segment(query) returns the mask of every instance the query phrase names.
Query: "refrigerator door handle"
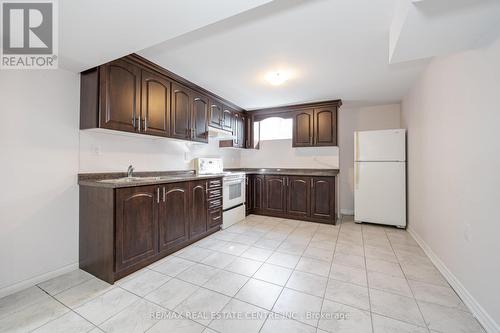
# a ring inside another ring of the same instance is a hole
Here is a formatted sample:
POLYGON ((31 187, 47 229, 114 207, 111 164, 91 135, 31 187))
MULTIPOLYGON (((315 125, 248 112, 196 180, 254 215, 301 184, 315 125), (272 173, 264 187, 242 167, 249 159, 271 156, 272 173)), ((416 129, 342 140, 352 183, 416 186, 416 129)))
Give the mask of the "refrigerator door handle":
POLYGON ((359 143, 358 132, 355 132, 355 161, 358 161, 359 159, 359 143))
POLYGON ((358 190, 359 188, 359 176, 358 163, 355 163, 354 168, 355 185, 355 189, 358 190))

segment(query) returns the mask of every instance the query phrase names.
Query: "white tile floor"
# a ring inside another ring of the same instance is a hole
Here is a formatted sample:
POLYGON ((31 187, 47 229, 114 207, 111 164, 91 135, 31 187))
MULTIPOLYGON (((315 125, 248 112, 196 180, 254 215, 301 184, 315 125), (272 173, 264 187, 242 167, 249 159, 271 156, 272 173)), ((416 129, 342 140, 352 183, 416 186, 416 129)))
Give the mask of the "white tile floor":
POLYGON ((479 324, 412 238, 407 232, 393 228, 370 225, 357 225, 346 217, 340 225, 334 226, 252 215, 242 222, 202 240, 117 282, 113 287, 82 271, 77 271, 61 276, 0 300, 0 332, 212 332, 284 332, 288 333, 301 332, 445 332, 483 332, 479 324))

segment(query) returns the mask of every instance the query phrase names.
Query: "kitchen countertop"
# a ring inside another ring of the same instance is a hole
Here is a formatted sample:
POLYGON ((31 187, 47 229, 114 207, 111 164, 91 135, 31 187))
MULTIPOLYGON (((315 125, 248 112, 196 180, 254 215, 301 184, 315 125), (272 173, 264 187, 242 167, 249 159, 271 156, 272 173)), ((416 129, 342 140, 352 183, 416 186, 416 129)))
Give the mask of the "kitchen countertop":
POLYGON ((255 174, 284 175, 310 176, 335 176, 339 173, 339 169, 311 169, 289 168, 232 168, 228 169, 225 169, 225 171, 239 172, 243 172, 247 174, 255 174))
MULTIPOLYGON (((135 172, 133 177, 154 177, 154 179, 140 179, 132 181, 113 181, 116 179, 128 177, 126 172, 98 173, 83 173, 78 175, 78 185, 107 188, 120 188, 141 186, 181 182, 186 181, 208 179, 223 177, 223 174, 197 175, 193 169, 186 171, 166 171, 144 172, 135 172)), ((243 172, 247 174, 291 175, 302 176, 335 176, 339 173, 339 169, 326 169, 272 168, 230 168, 223 171, 239 172, 243 172)))
POLYGON ((219 178, 224 174, 197 175, 192 171, 170 171, 148 172, 134 172, 134 177, 158 177, 155 179, 142 179, 131 181, 115 182, 114 179, 124 178, 128 176, 126 172, 103 173, 83 173, 78 175, 78 184, 82 186, 87 186, 107 188, 120 188, 142 186, 160 184, 173 183, 186 181, 219 178))

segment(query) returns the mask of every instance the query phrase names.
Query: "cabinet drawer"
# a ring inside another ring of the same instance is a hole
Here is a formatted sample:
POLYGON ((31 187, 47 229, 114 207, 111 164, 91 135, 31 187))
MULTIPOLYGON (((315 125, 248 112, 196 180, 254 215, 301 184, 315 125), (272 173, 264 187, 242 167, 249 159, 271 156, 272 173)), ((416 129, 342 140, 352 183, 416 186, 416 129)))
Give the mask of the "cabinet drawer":
POLYGON ((208 203, 208 209, 213 209, 222 207, 222 198, 218 198, 220 199, 210 200, 208 203))
POLYGON ((217 208, 219 209, 214 209, 209 211, 208 216, 208 229, 221 225, 223 221, 222 220, 222 208, 217 208))
POLYGON ((222 196, 222 188, 219 188, 215 189, 209 189, 208 192, 207 199, 209 200, 218 198, 222 196))
POLYGON ((208 181, 208 189, 210 189, 222 187, 222 179, 213 179, 208 181))

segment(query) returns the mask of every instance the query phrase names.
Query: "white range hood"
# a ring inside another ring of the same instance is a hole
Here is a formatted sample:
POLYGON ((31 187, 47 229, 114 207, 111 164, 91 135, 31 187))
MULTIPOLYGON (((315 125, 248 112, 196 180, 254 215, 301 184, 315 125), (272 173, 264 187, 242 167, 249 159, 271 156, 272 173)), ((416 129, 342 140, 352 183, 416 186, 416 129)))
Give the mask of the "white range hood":
POLYGON ((225 130, 209 126, 208 129, 208 133, 209 139, 220 140, 230 140, 235 139, 235 137, 232 133, 232 131, 225 130))

